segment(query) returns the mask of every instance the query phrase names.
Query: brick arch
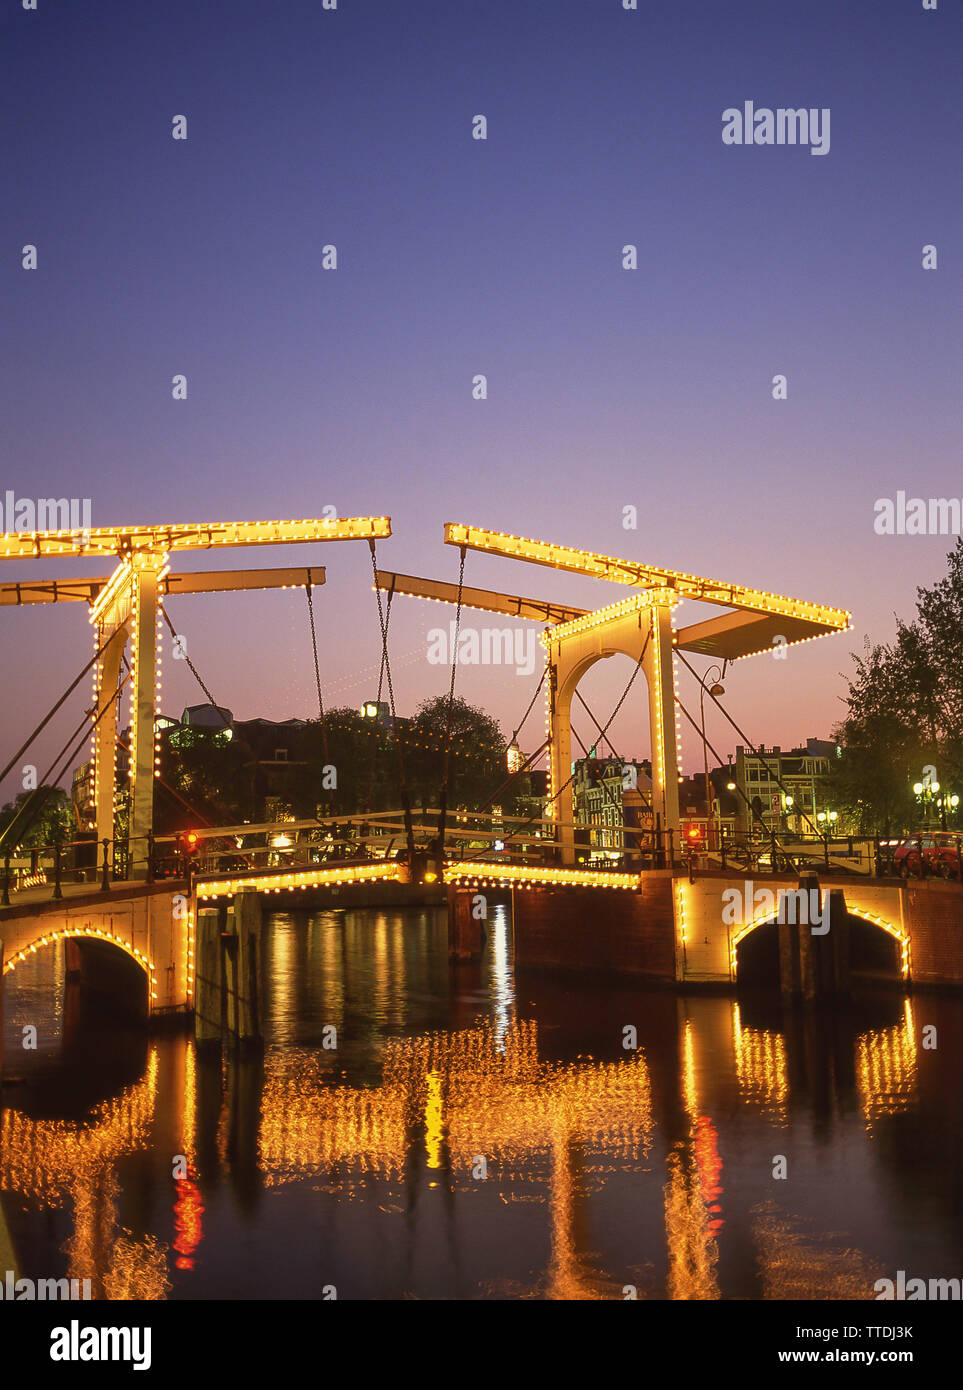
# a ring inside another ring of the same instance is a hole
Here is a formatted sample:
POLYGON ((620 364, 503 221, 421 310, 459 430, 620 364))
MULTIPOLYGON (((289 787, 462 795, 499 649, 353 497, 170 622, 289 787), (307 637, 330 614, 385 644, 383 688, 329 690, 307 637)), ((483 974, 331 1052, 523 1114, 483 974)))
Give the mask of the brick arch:
MULTIPOLYGON (((876 914, 847 903, 846 908, 847 915, 857 918, 881 929, 896 940, 900 948, 900 969, 904 980, 910 979, 911 959, 910 935, 898 925, 876 914)), ((730 967, 732 978, 738 977, 737 947, 742 940, 757 928, 766 925, 777 925, 778 907, 776 913, 765 905, 751 921, 736 929, 730 937, 730 967)))
POLYGON ((49 930, 41 934, 12 954, 3 964, 3 976, 9 975, 29 956, 46 946, 65 940, 96 941, 116 947, 135 961, 147 978, 149 1005, 157 1000, 155 968, 153 962, 129 942, 102 928, 89 927, 81 927, 49 930))

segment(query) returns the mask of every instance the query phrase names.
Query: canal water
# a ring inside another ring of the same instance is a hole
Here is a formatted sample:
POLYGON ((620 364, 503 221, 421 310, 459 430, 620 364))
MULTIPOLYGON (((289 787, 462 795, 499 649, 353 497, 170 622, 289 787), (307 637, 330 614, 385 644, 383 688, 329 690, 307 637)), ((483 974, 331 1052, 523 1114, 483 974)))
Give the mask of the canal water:
POLYGON ((274 913, 266 922, 266 1043, 261 1056, 200 1056, 184 1032, 147 1037, 88 1008, 65 981, 61 945, 42 951, 6 979, 5 1076, 0 1134, 0 1187, 23 1276, 90 1278, 95 1297, 170 1299, 872 1299, 877 1278, 958 1278, 963 1272, 963 1112, 959 1068, 963 998, 881 991, 832 1012, 784 1013, 777 999, 688 994, 515 968, 508 912, 498 908, 479 964, 448 966, 445 917, 433 911, 274 913), (23 1049, 25 1025, 37 1028, 36 1049, 23 1049))

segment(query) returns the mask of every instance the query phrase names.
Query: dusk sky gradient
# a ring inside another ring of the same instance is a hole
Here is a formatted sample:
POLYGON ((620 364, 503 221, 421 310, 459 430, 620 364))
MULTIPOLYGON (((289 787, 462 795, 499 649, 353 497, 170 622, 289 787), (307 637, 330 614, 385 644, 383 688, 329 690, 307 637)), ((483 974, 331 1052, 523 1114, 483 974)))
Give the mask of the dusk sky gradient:
MULTIPOLYGON (((726 678, 728 704, 754 741, 789 746, 827 733, 841 716, 851 651, 894 636, 894 612, 912 617, 916 586, 939 578, 955 537, 877 537, 873 502, 897 494, 961 497, 960 7, 945 0, 931 13, 916 0, 695 0, 622 10, 620 0, 492 0, 486 4, 299 0, 148 4, 141 0, 40 0, 37 13, 5 0, 0 35, 2 90, 3 495, 90 497, 94 525, 316 517, 330 504, 342 515, 390 515, 395 535, 378 547, 382 567, 457 581, 459 553, 441 542, 450 519, 742 583, 853 610, 853 632, 737 663, 726 678), (831 109, 831 149, 724 146, 721 112, 744 103, 831 109), (621 269, 623 244, 638 245, 639 270, 621 269), (324 244, 338 245, 338 270, 321 270, 324 244), (923 245, 937 245, 939 270, 921 269, 923 245), (788 401, 772 400, 774 374, 788 375, 788 401), (171 399, 174 374, 188 375, 188 400, 171 399), (23 245, 38 246, 38 270, 21 269, 23 245), (175 114, 188 117, 188 141, 170 138, 175 114), (470 138, 475 114, 488 117, 487 142, 470 138), (488 400, 472 399, 474 374, 488 376, 488 400), (638 531, 622 529, 626 505, 638 507, 638 531)), ((304 592, 181 597, 169 609, 214 696, 241 717, 310 717, 318 711, 304 592)), ((218 551, 211 568, 326 565, 328 584, 316 597, 326 703, 357 705, 376 694, 380 640, 367 545, 355 543, 218 551)), ((92 639, 83 606, 0 608, 4 762, 88 658, 92 639)), ((396 599, 390 636, 399 714, 448 689, 448 671, 427 663, 427 631, 450 617, 436 605, 396 599)), ((469 552, 466 583, 595 607, 628 596, 624 588, 469 552)), ((539 680, 501 667, 460 668, 456 692, 494 713, 509 738, 539 680)), ((632 671, 625 657, 595 666, 581 688, 603 722, 632 671)), ((0 581, 109 572, 104 563, 40 561, 0 565, 0 581)), ((644 685, 612 729, 625 755, 648 754, 644 685)), ((165 650, 165 713, 205 698, 165 650)), ((90 697, 86 681, 37 752, 52 758, 90 697)), ((683 769, 702 769, 699 742, 683 727, 683 769)), ((541 699, 520 741, 530 749, 544 736, 541 699)), ((738 740, 714 714, 709 737, 726 754, 738 740)), ((679 693, 696 714, 699 691, 683 670, 679 693)), ((182 554, 176 568, 205 568, 206 556, 182 554)), ((0 801, 19 792, 19 773, 0 786, 0 801)))

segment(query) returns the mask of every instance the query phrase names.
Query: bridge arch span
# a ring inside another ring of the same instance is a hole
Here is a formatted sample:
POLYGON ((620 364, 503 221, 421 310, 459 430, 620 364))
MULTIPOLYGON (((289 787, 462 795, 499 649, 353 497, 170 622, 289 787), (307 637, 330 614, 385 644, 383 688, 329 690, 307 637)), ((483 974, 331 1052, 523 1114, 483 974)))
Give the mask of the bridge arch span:
POLYGON ((562 864, 575 865, 573 790, 570 777, 572 757, 571 703, 580 680, 599 660, 616 655, 627 656, 645 677, 649 718, 653 813, 661 829, 677 831, 679 822, 678 787, 678 742, 672 617, 676 596, 660 590, 642 594, 550 629, 543 638, 550 672, 548 699, 550 746, 551 793, 556 801, 562 864))
MULTIPOLYGON (((850 923, 850 965, 857 970, 867 970, 905 982, 910 978, 910 943, 908 935, 901 926, 863 908, 846 903, 846 915, 850 923)), ((732 980, 740 984, 779 980, 778 912, 766 906, 749 922, 733 930, 730 941, 730 967, 732 980)))
POLYGON ((61 942, 94 943, 115 948, 121 952, 138 966, 146 979, 148 1004, 149 1009, 157 1000, 157 981, 154 963, 130 941, 103 928, 89 926, 70 925, 66 927, 39 931, 33 939, 24 943, 8 958, 3 959, 3 978, 14 973, 19 965, 43 948, 61 942))

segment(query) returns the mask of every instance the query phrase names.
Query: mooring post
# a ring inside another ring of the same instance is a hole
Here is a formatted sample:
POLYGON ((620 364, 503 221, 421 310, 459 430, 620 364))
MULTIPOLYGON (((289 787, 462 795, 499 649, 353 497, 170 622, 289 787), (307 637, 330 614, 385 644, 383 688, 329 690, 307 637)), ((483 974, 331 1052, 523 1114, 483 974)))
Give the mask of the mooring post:
POLYGON ((236 1021, 236 1036, 243 1042, 259 1042, 261 1035, 260 972, 262 913, 260 896, 256 890, 247 890, 238 894, 235 901, 236 953, 235 957, 236 1021))
POLYGON ((460 890, 455 884, 449 884, 447 892, 448 902, 448 952, 450 961, 480 959, 481 955, 481 924, 472 911, 473 895, 470 891, 460 890))
POLYGON ((196 965, 194 1003, 195 1023, 195 1037, 198 1043, 221 1041, 222 990, 220 914, 218 908, 200 908, 197 914, 196 937, 196 965))
POLYGON ((223 993, 221 1013, 222 1034, 227 1036, 232 1042, 236 1042, 238 1037, 238 963, 237 959, 238 939, 239 894, 227 908, 226 925, 221 935, 221 974, 223 993))

